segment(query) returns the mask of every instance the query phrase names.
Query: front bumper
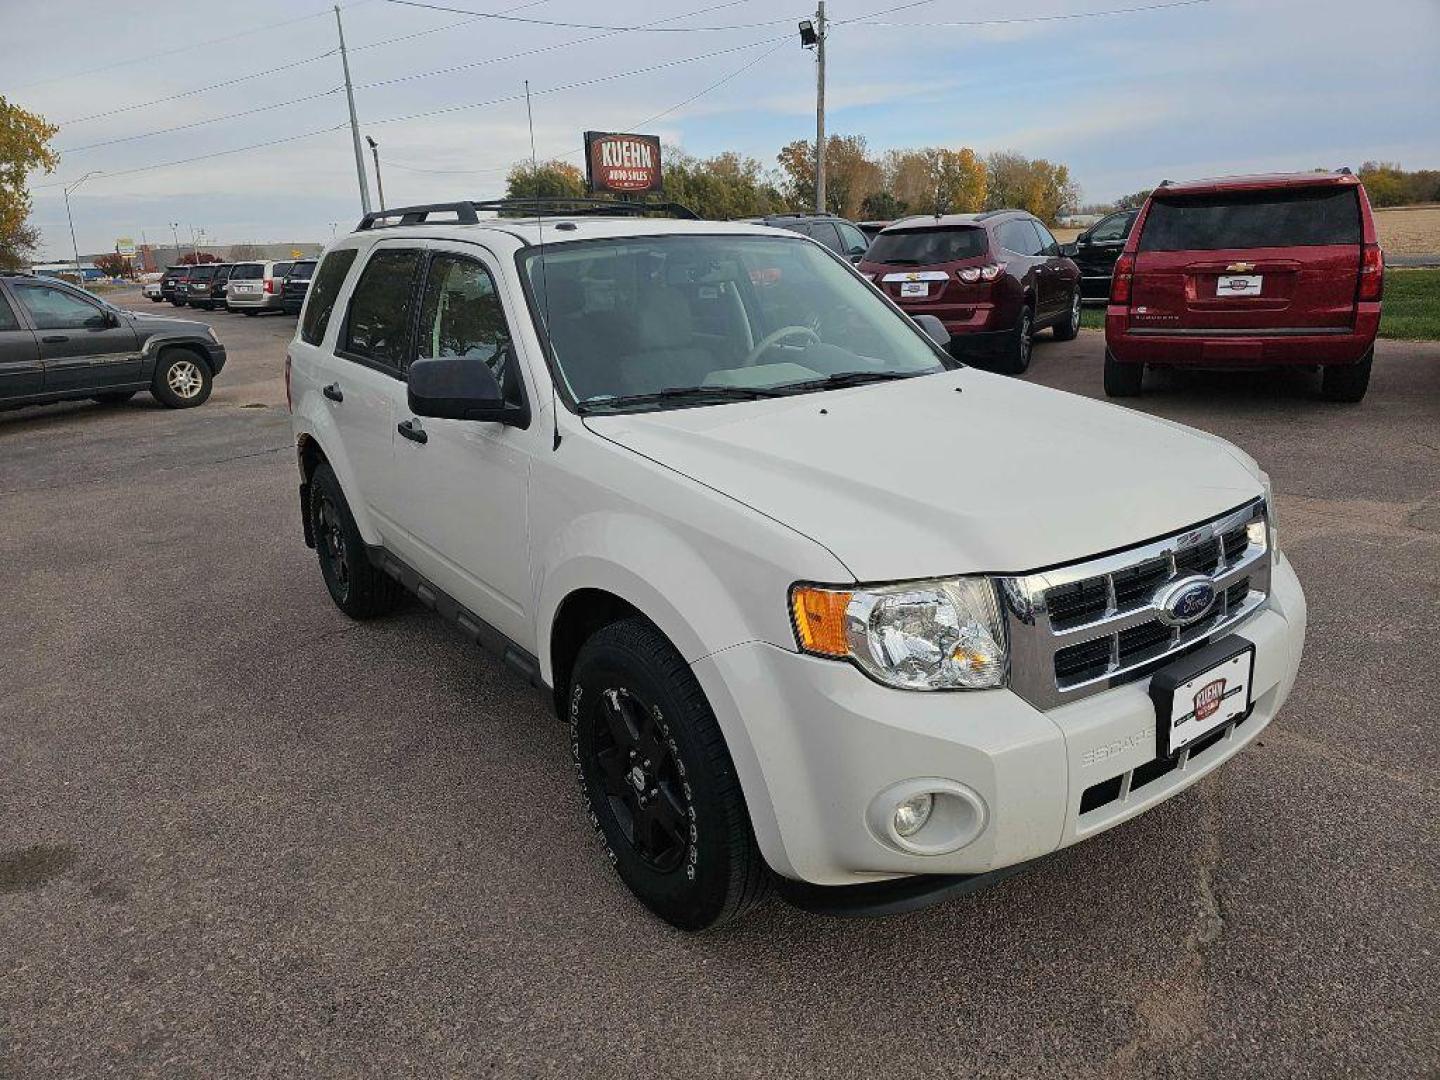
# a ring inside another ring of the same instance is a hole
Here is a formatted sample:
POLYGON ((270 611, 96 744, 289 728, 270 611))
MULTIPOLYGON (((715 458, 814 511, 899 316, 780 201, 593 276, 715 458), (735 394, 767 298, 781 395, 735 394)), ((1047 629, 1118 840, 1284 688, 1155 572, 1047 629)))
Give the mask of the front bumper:
POLYGON ((1122 363, 1204 367, 1243 367, 1281 365, 1349 364, 1360 361, 1373 346, 1379 329, 1380 303, 1360 303, 1352 326, 1307 332, 1304 328, 1269 330, 1191 330, 1168 332, 1161 328, 1133 328, 1128 307, 1107 306, 1106 321, 1106 343, 1111 354, 1122 363))
POLYGON ((693 667, 727 738, 743 786, 758 841, 770 866, 787 878, 819 885, 851 885, 916 874, 963 875, 986 874, 1035 859, 1134 817, 1188 786, 1243 748, 1269 724, 1294 684, 1307 623, 1304 595, 1287 559, 1277 553, 1268 605, 1233 631, 1256 644, 1252 714, 1223 739, 1176 770, 1081 814, 1085 790, 1145 765, 1156 758, 1156 716, 1145 678, 1043 713, 1007 690, 966 693, 920 693, 895 690, 870 681, 854 667, 753 641, 700 659, 693 667), (976 798, 981 809, 977 834, 957 850, 931 856, 904 852, 880 839, 870 825, 872 801, 895 785, 922 778, 955 784, 976 798))

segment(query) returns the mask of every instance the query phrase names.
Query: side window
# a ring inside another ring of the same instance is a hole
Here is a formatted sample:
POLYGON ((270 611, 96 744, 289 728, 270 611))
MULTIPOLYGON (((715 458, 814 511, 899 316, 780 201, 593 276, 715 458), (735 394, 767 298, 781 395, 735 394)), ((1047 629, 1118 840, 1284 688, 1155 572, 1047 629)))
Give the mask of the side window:
POLYGON ((417 358, 466 357, 487 365, 495 376, 508 403, 521 403, 521 385, 504 311, 492 277, 486 267, 473 259, 447 254, 434 256, 427 273, 419 326, 419 338, 415 352, 417 358))
POLYGON ((79 329, 103 325, 103 316, 97 308, 80 298, 59 289, 42 286, 24 285, 16 287, 16 294, 20 302, 29 313, 36 328, 42 330, 65 329, 79 329))
POLYGON ((11 331, 20 329, 18 319, 5 296, 0 295, 0 331, 11 331))
POLYGON ((331 252, 325 256, 310 292, 301 330, 301 339, 312 345, 319 345, 324 338, 334 306, 344 280, 357 255, 356 249, 344 249, 331 252))
POLYGON ((411 304, 414 282, 421 258, 420 251, 384 249, 374 253, 365 266, 352 294, 341 346, 342 352, 399 370, 405 362, 408 326, 413 309, 411 304))
POLYGON ((868 250, 869 242, 862 231, 847 223, 837 223, 844 245, 844 253, 848 255, 862 255, 868 250))
POLYGON ((1059 255, 1059 245, 1053 236, 1045 226, 1037 220, 1032 220, 1031 224, 1038 237, 1039 243, 1039 253, 1046 255, 1059 255))
POLYGON ((1123 240, 1128 234, 1130 225, 1134 219, 1134 214, 1130 212, 1122 212, 1105 218, 1095 226, 1090 235, 1089 239, 1091 243, 1113 242, 1123 240))
POLYGON ((819 242, 833 251, 844 254, 846 249, 841 237, 834 223, 827 221, 816 221, 811 224, 811 235, 819 242))

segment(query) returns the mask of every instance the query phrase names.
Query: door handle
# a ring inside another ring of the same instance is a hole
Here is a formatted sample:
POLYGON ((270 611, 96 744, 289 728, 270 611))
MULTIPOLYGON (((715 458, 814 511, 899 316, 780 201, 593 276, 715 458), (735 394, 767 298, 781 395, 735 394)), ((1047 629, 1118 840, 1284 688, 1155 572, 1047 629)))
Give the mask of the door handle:
POLYGON ((428 441, 428 435, 419 424, 417 420, 412 419, 401 422, 396 426, 399 434, 412 441, 423 444, 428 441))
POLYGON ((49 335, 41 338, 42 343, 63 343, 68 341, 69 339, 68 335, 49 335))
POLYGON ((333 383, 322 387, 322 394, 328 399, 337 402, 343 402, 343 393, 338 383, 333 383))

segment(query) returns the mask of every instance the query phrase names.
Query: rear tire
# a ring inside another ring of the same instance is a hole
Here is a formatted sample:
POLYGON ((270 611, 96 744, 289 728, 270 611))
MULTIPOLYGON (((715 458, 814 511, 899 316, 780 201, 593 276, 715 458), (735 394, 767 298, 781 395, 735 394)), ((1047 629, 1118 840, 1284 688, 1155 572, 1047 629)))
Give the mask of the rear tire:
POLYGON ((1054 327, 1054 336, 1057 341, 1067 341, 1072 340, 1078 335, 1081 319, 1081 293, 1078 284, 1072 298, 1069 310, 1054 327))
POLYGON ((1011 375, 1021 375, 1029 368, 1033 343, 1033 311, 1027 303, 1023 308, 1011 337, 1005 344, 1003 351, 993 368, 1000 373, 1011 375))
POLYGON ((1322 368, 1322 396, 1329 401, 1345 403, 1359 403, 1366 395, 1373 365, 1374 352, 1373 348, 1357 363, 1345 365, 1327 365, 1322 368))
POLYGON ((690 667, 662 633, 644 618, 632 618, 601 628, 581 647, 571 678, 568 709, 574 759, 589 817, 622 881, 646 907, 666 922, 688 932, 709 929, 739 917, 763 900, 771 887, 770 873, 759 851, 733 763, 713 713, 690 667))
POLYGON ((1104 366, 1104 388, 1108 397, 1129 397, 1138 396, 1141 392, 1143 383, 1144 367, 1143 363, 1120 363, 1107 348, 1104 366))
POLYGON ((213 388, 213 378, 207 361, 196 352, 182 348, 169 348, 162 353, 157 362, 151 385, 151 394, 167 407, 179 409, 197 407, 207 400, 213 388))
POLYGON ((329 463, 321 463, 312 475, 307 509, 323 580, 335 605, 350 618, 361 620, 388 614, 398 608, 406 598, 403 586, 373 564, 334 472, 329 463))

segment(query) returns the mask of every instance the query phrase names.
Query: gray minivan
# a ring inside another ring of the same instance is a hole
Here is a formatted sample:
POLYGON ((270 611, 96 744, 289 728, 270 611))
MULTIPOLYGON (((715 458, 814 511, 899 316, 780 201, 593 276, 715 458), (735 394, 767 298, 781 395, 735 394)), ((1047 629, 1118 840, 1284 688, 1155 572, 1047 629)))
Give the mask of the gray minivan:
POLYGON ((292 264, 288 262, 260 261, 236 262, 230 273, 226 298, 227 311, 238 311, 249 315, 268 310, 281 311, 283 306, 283 284, 285 275, 292 264))

